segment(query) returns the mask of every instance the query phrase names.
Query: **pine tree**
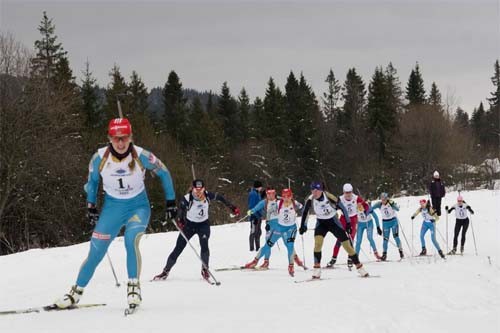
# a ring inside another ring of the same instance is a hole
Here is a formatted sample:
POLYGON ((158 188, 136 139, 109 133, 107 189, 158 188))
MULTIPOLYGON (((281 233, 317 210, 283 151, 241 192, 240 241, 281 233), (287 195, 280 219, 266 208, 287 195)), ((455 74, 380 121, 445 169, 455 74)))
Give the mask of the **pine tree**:
POLYGON ((287 133, 284 114, 284 98, 282 93, 279 88, 275 84, 272 77, 268 80, 268 85, 263 103, 264 107, 262 121, 260 125, 262 136, 274 140, 278 144, 286 142, 287 137, 287 133))
POLYGON ((489 125, 489 129, 488 131, 490 139, 489 140, 493 150, 496 146, 496 151, 500 156, 500 65, 499 60, 496 60, 494 67, 494 74, 491 78, 495 90, 491 93, 492 97, 487 99, 490 105, 490 108, 486 115, 487 121, 489 125))
POLYGON ((221 89, 221 93, 219 97, 217 112, 222 125, 225 139, 228 144, 232 145, 240 142, 242 138, 240 130, 241 126, 240 118, 238 113, 238 109, 236 100, 231 96, 229 86, 228 88, 227 82, 224 82, 221 89))
POLYGON ((139 76, 136 71, 132 71, 132 74, 130 79, 129 90, 130 96, 129 100, 130 104, 129 108, 132 115, 137 114, 145 114, 147 110, 148 106, 148 93, 147 89, 139 76))
POLYGON ((397 111, 389 107, 389 96, 386 78, 384 74, 383 69, 380 67, 376 69, 369 87, 369 92, 367 109, 368 117, 368 127, 375 132, 378 140, 378 147, 379 161, 383 160, 386 153, 387 147, 390 142, 392 137, 396 130, 397 124, 397 111))
POLYGON ((354 127, 354 123, 355 119, 363 119, 364 117, 365 109, 364 111, 366 100, 365 101, 366 92, 365 85, 360 75, 357 74, 355 67, 348 70, 343 87, 342 97, 344 101, 344 106, 337 120, 339 131, 347 134, 351 133, 354 127))
POLYGON ((441 94, 435 82, 433 82, 431 86, 431 90, 429 95, 428 104, 429 104, 434 107, 438 110, 441 111, 443 110, 442 105, 441 94))
MULTIPOLYGON (((49 83, 53 83, 52 80, 58 71, 57 67, 61 60, 62 59, 66 59, 67 52, 63 49, 62 44, 57 42, 57 37, 55 34, 55 26, 44 10, 42 20, 38 28, 39 31, 42 36, 41 40, 36 40, 34 44, 35 44, 36 55, 31 62, 32 76, 43 79, 44 82, 49 83)), ((69 68, 69 65, 65 67, 64 64, 60 64, 65 70, 69 68)))
POLYGON ((483 103, 481 102, 478 108, 473 111, 470 122, 476 139, 478 143, 484 146, 486 144, 487 140, 486 130, 487 126, 486 119, 486 114, 483 103))
POLYGON ((264 119, 264 104, 261 98, 257 97, 256 97, 253 104, 252 110, 251 117, 250 116, 251 122, 250 135, 254 137, 259 139, 263 137, 262 132, 262 126, 264 119))
POLYGON ((91 74, 90 67, 88 60, 85 64, 85 71, 82 72, 84 77, 82 81, 81 92, 82 108, 82 112, 84 116, 85 122, 87 128, 93 128, 97 127, 101 125, 102 119, 98 96, 97 93, 98 87, 96 83, 98 81, 91 74))
POLYGON ((165 128, 172 137, 182 142, 187 124, 186 109, 186 104, 187 100, 184 98, 181 81, 175 71, 170 71, 168 78, 163 90, 164 112, 164 117, 165 128))
POLYGON ((424 82, 422 76, 420 72, 419 64, 417 63, 415 67, 411 72, 407 85, 406 90, 406 98, 409 102, 409 106, 416 106, 425 104, 426 100, 425 93, 424 82))
POLYGON ((393 113, 400 114, 403 110, 403 95, 398 75, 396 70, 393 66, 391 61, 386 68, 385 73, 386 82, 388 98, 388 106, 393 113))
POLYGON ((459 107, 458 107, 456 111, 455 117, 454 120, 454 125, 460 130, 465 129, 469 127, 469 114, 459 107))
POLYGON ((108 120, 119 117, 119 115, 117 103, 117 99, 120 98, 123 115, 125 117, 127 117, 129 113, 128 110, 128 101, 126 97, 128 92, 128 86, 126 82, 120 71, 119 67, 115 64, 109 73, 110 78, 111 76, 111 81, 106 91, 106 116, 108 120))
POLYGON ((238 105, 241 124, 241 129, 240 127, 241 135, 243 140, 247 140, 249 136, 250 120, 250 102, 249 97, 244 87, 242 89, 238 98, 238 105))
POLYGON ((489 103, 492 108, 497 107, 500 105, 500 65, 499 60, 496 60, 495 64, 494 65, 494 74, 491 78, 491 80, 495 88, 495 90, 491 93, 492 97, 488 99, 489 103))
POLYGON ((338 80, 335 77, 334 73, 332 69, 330 69, 329 73, 325 81, 328 85, 328 91, 323 94, 323 113, 327 121, 334 121, 338 110, 337 103, 339 102, 340 98, 341 87, 338 80))

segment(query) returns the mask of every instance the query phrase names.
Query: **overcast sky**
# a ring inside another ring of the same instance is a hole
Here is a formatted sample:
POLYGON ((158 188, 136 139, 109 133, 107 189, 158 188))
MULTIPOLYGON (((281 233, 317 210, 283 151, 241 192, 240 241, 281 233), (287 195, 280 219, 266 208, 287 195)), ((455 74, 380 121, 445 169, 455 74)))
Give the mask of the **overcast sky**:
POLYGON ((24 1, 0 0, 0 27, 3 32, 8 31, 30 48, 39 36, 37 29, 44 9, 53 20, 59 40, 67 51, 73 72, 80 78, 87 58, 100 85, 105 87, 109 82, 108 73, 114 63, 119 65, 124 76, 129 77, 132 70, 136 70, 149 88, 163 86, 170 71, 175 69, 185 87, 219 92, 223 82, 227 81, 234 96, 245 86, 252 98, 263 96, 270 75, 282 88, 291 69, 298 75, 301 71, 319 96, 326 90, 325 78, 330 68, 343 83, 348 68, 356 67, 367 84, 377 65, 386 66, 391 60, 398 71, 401 81, 405 86, 412 67, 419 62, 427 91, 435 80, 445 99, 447 95, 457 104, 470 111, 488 97, 493 88, 490 78, 493 74, 493 62, 500 57, 500 0, 440 1, 397 0, 391 1, 358 0, 313 2, 309 1, 280 2, 262 1, 234 1, 230 2, 198 1, 169 2, 165 1, 24 1))

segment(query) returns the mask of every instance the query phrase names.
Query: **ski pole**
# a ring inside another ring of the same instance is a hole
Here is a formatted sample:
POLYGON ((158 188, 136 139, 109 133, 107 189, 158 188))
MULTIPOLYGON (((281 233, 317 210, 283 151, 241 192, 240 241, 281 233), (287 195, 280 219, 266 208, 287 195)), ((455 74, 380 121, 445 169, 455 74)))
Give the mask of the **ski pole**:
MULTIPOLYGON (((399 219, 397 219, 397 220, 399 227, 400 228, 406 243, 408 247, 410 252, 411 252, 411 248, 408 241, 403 228, 402 227, 401 222, 400 224, 399 219)), ((411 258, 410 261, 412 261, 412 258, 413 254, 411 254, 410 257, 411 258)))
POLYGON ((447 255, 449 253, 448 238, 448 211, 446 208, 446 251, 447 255))
POLYGON ((187 242, 202 264, 202 267, 207 270, 209 274, 213 279, 216 285, 218 286, 221 284, 215 277, 201 257, 196 250, 184 233, 179 227, 173 218, 171 221, 184 239, 187 242))
POLYGON ((477 248, 475 235, 473 226, 472 221, 472 217, 470 217, 470 222, 473 238, 474 242, 475 252, 476 256, 478 256, 478 253, 477 248))
POLYGON ((305 252, 304 237, 302 233, 301 238, 302 247, 303 257, 303 261, 304 267, 307 267, 305 259, 305 252))
POLYGON ((411 221, 411 247, 412 245, 411 250, 411 252, 412 256, 415 255, 414 246, 414 228, 413 221, 411 221))
POLYGON ((107 258, 111 268, 115 281, 115 283, 116 287, 120 287, 120 284, 117 278, 117 276, 113 265, 110 257, 108 252, 105 254, 107 254, 107 258))

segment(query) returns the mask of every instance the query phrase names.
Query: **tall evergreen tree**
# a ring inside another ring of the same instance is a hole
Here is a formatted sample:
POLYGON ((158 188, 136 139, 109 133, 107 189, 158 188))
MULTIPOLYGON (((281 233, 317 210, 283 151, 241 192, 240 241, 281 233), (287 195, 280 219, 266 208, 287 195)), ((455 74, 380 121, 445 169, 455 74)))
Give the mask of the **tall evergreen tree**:
POLYGON ((486 112, 483 103, 481 102, 478 108, 473 111, 470 122, 473 130, 474 135, 478 143, 479 143, 483 146, 485 146, 487 142, 486 127, 487 129, 486 112))
POLYGON ((415 67, 411 72, 406 88, 406 99, 408 100, 409 106, 416 106, 425 104, 426 102, 424 83, 420 70, 418 62, 415 67))
POLYGON ((494 74, 491 78, 491 80, 494 86, 495 90, 491 93, 492 97, 487 99, 489 102, 491 107, 498 107, 500 104, 500 65, 499 60, 496 60, 495 64, 494 65, 494 74))
POLYGON ((186 109, 186 103, 187 101, 183 94, 182 85, 178 76, 175 71, 171 71, 168 76, 168 78, 163 90, 164 112, 164 118, 165 128, 172 137, 182 142, 187 124, 186 109))
POLYGON ((129 112, 127 100, 128 86, 125 80, 120 71, 119 66, 115 64, 109 73, 110 78, 111 76, 111 81, 106 91, 106 116, 108 120, 110 119, 117 118, 119 115, 117 104, 117 100, 119 97, 121 101, 121 105, 124 117, 128 116, 129 112))
POLYGON ((500 155, 500 65, 499 60, 496 60, 494 67, 494 75, 490 78, 494 86, 494 90, 495 91, 491 92, 492 97, 488 99, 490 107, 486 115, 488 125, 489 143, 492 149, 500 155))
POLYGON ((401 88, 401 84, 396 70, 391 61, 386 68, 385 71, 386 84, 388 97, 388 106, 393 113, 400 114, 403 110, 403 93, 401 88))
POLYGON ((340 96, 341 90, 341 86, 339 82, 335 77, 334 73, 332 69, 330 69, 329 73, 325 81, 328 85, 328 91, 323 94, 323 113, 327 121, 334 121, 335 118, 338 111, 338 107, 337 105, 340 99, 341 95, 340 96))
POLYGON ((242 89, 238 98, 238 105, 241 124, 241 128, 240 129, 243 140, 247 140, 249 136, 250 120, 250 99, 244 87, 242 89))
POLYGON ((250 116, 251 122, 250 135, 254 137, 259 139, 262 138, 262 126, 264 119, 264 104, 261 98, 260 97, 256 97, 253 104, 252 110, 251 117, 250 116))
POLYGON ((240 142, 242 138, 240 130, 241 126, 240 118, 238 112, 238 108, 236 100, 232 96, 229 88, 226 81, 224 82, 221 89, 221 94, 219 95, 218 108, 217 107, 219 118, 223 128, 224 135, 226 142, 231 145, 240 142))
POLYGON ((431 86, 431 90, 429 95, 428 104, 429 104, 434 107, 441 111, 442 111, 442 97, 440 92, 435 82, 433 82, 431 86))
POLYGON ((369 86, 369 92, 367 109, 368 117, 368 127, 375 132, 378 142, 378 147, 379 161, 381 161, 385 156, 388 144, 390 143, 392 136, 395 133, 397 125, 397 114, 395 109, 389 107, 389 97, 386 78, 382 68, 378 67, 376 69, 369 86))
POLYGON ((456 111, 455 117, 454 120, 454 124, 457 128, 461 129, 465 129, 469 127, 469 114, 459 107, 458 107, 456 111))
POLYGON ((340 131, 347 133, 353 132, 355 118, 360 119, 364 118, 366 98, 366 90, 365 85, 360 75, 358 75, 355 68, 348 69, 348 72, 343 87, 342 97, 344 101, 344 105, 338 119, 338 126, 340 131))
POLYGON ((261 132, 263 137, 271 139, 275 141, 279 144, 280 143, 286 142, 287 134, 286 125, 284 121, 284 98, 280 89, 276 86, 272 77, 268 80, 268 85, 264 100, 264 109, 261 126, 261 132))
MULTIPOLYGON (((38 28, 38 29, 43 38, 35 41, 35 46, 36 54, 31 63, 32 74, 34 77, 43 79, 45 82, 50 83, 58 71, 57 67, 61 60, 62 59, 66 59, 67 52, 63 49, 62 44, 57 42, 57 35, 55 35, 55 26, 44 10, 42 20, 38 28)), ((67 70, 70 66, 65 66, 61 63, 62 69, 67 70)))
POLYGON ((130 106, 129 106, 131 114, 145 114, 147 110, 148 106, 148 92, 146 87, 142 80, 139 76, 136 71, 132 71, 132 74, 130 78, 129 90, 130 96, 129 101, 130 99, 130 106))
POLYGON ((83 71, 83 76, 81 89, 82 111, 84 116, 85 122, 87 128, 94 128, 100 126, 102 121, 99 99, 97 93, 98 87, 96 83, 97 81, 92 75, 92 74, 88 60, 85 64, 85 71, 83 71))

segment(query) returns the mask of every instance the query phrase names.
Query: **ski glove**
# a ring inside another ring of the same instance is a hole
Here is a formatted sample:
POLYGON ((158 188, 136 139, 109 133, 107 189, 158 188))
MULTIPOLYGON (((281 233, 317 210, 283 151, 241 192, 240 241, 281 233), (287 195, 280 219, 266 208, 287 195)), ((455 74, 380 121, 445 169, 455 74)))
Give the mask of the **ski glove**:
POLYGON ((301 225, 299 229, 299 233, 300 235, 304 234, 307 230, 307 226, 303 224, 304 225, 301 225))
POLYGON ((349 222, 346 226, 346 229, 345 229, 347 233, 347 234, 351 235, 352 231, 352 228, 350 223, 349 222))
POLYGON ((377 231, 378 235, 382 236, 380 235, 382 235, 382 231, 380 227, 377 226, 377 231))
POLYGON ((270 229, 271 229, 269 224, 267 222, 265 228, 266 231, 270 231, 270 229))
POLYGON ((446 211, 448 211, 449 207, 447 206, 445 206, 446 211))
POLYGON ((176 221, 176 223, 179 229, 182 230, 184 229, 185 225, 185 221, 184 221, 180 218, 179 217, 176 221))
POLYGON ((240 211, 238 207, 234 206, 232 206, 231 209, 234 216, 234 217, 238 217, 240 215, 240 211))
POLYGON ((166 211, 165 218, 168 219, 175 219, 177 216, 177 209, 175 200, 167 200, 166 205, 166 211))
POLYGON ((253 214, 253 211, 252 210, 248 210, 247 213, 246 217, 247 216, 249 216, 253 214))
POLYGON ((99 218, 99 213, 96 207, 94 206, 90 207, 88 207, 87 216, 88 220, 90 225, 94 226, 96 225, 99 218))
POLYGON ((414 220, 415 216, 411 216, 411 220, 414 220))

